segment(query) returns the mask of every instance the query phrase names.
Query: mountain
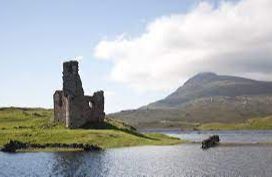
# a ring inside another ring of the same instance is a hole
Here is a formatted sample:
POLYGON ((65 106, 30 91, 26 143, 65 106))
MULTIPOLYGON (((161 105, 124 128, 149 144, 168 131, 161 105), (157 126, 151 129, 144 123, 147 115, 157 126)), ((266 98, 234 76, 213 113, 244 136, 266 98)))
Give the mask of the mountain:
POLYGON ((135 110, 122 111, 118 113, 111 114, 110 116, 119 118, 139 128, 179 126, 181 124, 194 124, 215 122, 222 123, 239 123, 244 122, 253 117, 260 117, 270 115, 272 115, 272 82, 258 81, 245 78, 231 76, 217 75, 216 73, 200 73, 191 78, 174 92, 165 98, 135 110))

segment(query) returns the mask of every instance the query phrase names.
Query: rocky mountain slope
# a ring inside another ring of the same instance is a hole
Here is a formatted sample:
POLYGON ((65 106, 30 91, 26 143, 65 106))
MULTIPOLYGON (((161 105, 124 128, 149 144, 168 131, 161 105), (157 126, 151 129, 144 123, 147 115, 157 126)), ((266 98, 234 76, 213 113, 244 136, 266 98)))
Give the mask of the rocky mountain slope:
POLYGON ((120 113, 111 114, 112 117, 117 117, 128 122, 137 127, 154 127, 177 126, 180 124, 192 124, 216 122, 227 123, 243 122, 253 117, 261 117, 269 115, 272 115, 272 82, 258 81, 239 77, 218 75, 213 73, 200 73, 188 80, 184 85, 180 87, 174 92, 165 98, 138 109, 119 112, 120 113))

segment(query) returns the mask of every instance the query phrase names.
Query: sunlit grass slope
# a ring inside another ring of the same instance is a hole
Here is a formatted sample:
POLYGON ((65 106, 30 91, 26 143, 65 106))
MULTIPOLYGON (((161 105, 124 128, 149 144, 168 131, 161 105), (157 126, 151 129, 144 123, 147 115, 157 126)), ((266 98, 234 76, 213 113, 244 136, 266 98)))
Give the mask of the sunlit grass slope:
POLYGON ((155 133, 141 134, 136 132, 134 128, 120 121, 107 118, 105 124, 89 125, 81 129, 71 130, 66 128, 61 124, 56 124, 51 121, 53 116, 53 111, 49 109, 45 109, 37 108, 33 109, 27 108, 0 108, 0 146, 2 146, 10 140, 16 140, 28 143, 46 144, 47 143, 82 143, 95 144, 104 148, 145 145, 169 145, 181 143, 181 140, 164 135, 155 133))

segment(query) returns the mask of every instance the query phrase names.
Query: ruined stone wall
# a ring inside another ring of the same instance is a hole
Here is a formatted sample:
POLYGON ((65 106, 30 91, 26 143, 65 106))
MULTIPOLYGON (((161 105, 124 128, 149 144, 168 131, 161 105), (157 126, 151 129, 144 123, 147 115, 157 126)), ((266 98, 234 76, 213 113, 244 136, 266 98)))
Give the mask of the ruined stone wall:
POLYGON ((65 108, 66 107, 64 102, 64 98, 63 91, 56 91, 54 95, 54 113, 55 121, 58 122, 64 122, 66 121, 65 118, 66 117, 65 108))
POLYGON ((76 128, 80 127, 89 122, 103 122, 105 117, 104 108, 104 96, 103 91, 95 92, 93 96, 84 96, 84 92, 79 74, 78 73, 78 61, 71 61, 63 63, 63 91, 56 91, 54 95, 54 120, 57 122, 62 122, 66 123, 66 127, 71 128, 76 128))
POLYGON ((78 62, 76 61, 69 61, 71 62, 67 62, 63 63, 63 88, 64 94, 69 95, 72 97, 80 96, 84 96, 84 93, 81 80, 79 75, 78 72, 79 68, 78 67, 78 62))
POLYGON ((94 119, 99 121, 101 121, 99 122, 104 121, 105 114, 104 111, 104 92, 102 91, 97 91, 99 92, 95 92, 92 98, 93 102, 93 107, 94 111, 93 115, 94 119))

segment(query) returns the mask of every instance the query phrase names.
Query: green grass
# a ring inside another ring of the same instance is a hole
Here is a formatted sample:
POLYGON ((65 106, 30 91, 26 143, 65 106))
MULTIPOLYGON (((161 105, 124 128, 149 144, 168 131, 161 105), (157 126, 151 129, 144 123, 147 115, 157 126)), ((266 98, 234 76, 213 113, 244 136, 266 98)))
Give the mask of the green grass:
POLYGON ((200 125, 197 129, 202 130, 272 130, 272 116, 268 116, 270 117, 258 118, 256 118, 250 119, 244 123, 208 123, 200 125))
POLYGON ((53 111, 49 109, 33 108, 34 109, 24 108, 0 108, 0 147, 2 146, 10 140, 16 140, 28 143, 46 144, 47 143, 82 143, 95 144, 103 148, 105 148, 145 145, 171 145, 183 142, 179 139, 160 134, 154 133, 143 134, 136 132, 134 128, 120 121, 107 118, 105 124, 92 124, 80 129, 73 129, 73 130, 65 128, 63 124, 57 124, 52 122, 53 115, 53 111))

